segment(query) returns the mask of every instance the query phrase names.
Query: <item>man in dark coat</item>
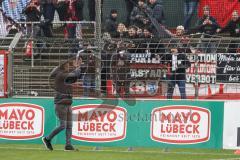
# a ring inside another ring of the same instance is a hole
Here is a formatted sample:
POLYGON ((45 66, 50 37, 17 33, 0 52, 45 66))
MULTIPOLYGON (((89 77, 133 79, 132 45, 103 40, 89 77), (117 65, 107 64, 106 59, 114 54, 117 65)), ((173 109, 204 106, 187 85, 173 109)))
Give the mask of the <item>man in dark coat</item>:
POLYGON ((76 82, 79 75, 76 71, 76 68, 80 67, 80 63, 75 62, 78 60, 74 60, 72 61, 68 61, 63 63, 63 64, 58 67, 54 68, 50 75, 50 84, 56 92, 54 99, 55 107, 55 112, 59 120, 60 124, 60 125, 55 128, 48 136, 42 138, 42 140, 45 146, 48 150, 53 150, 53 148, 51 144, 51 140, 58 134, 63 130, 66 129, 66 141, 65 150, 75 150, 73 146, 71 145, 72 127, 72 110, 71 106, 72 102, 72 83, 76 82))
POLYGON ((169 71, 168 80, 167 99, 172 99, 174 89, 176 84, 178 85, 181 96, 181 99, 186 99, 186 89, 185 91, 186 85, 186 69, 190 67, 191 66, 190 62, 187 57, 186 54, 180 53, 179 54, 177 46, 173 46, 172 48, 171 46, 171 54, 169 53, 163 56, 163 60, 165 64, 169 67, 168 69, 169 71))
POLYGON ((157 20, 159 24, 164 24, 165 22, 164 8, 163 7, 160 2, 159 2, 156 0, 149 0, 149 6, 152 10, 152 16, 157 20))
POLYGON ((117 10, 113 9, 112 9, 110 13, 110 15, 108 19, 106 20, 105 25, 105 32, 108 32, 111 36, 112 37, 116 37, 117 35, 117 17, 118 15, 117 10))
POLYGON ((199 0, 184 0, 184 27, 187 31, 189 29, 191 22, 192 18, 194 14, 197 9, 198 4, 199 0))
MULTIPOLYGON (((206 34, 204 37, 205 38, 211 38, 216 34, 218 29, 220 29, 220 27, 215 18, 211 16, 210 15, 210 10, 209 6, 206 6, 202 9, 204 10, 204 14, 202 18, 198 20, 197 25, 197 31, 201 33, 206 34)), ((215 53, 216 51, 216 43, 208 40, 204 41, 203 42, 201 45, 201 49, 202 47, 203 52, 208 53, 215 53)))
POLYGON ((129 94, 129 69, 130 71, 129 64, 128 54, 125 49, 121 50, 121 48, 118 52, 118 53, 112 55, 111 66, 111 72, 113 80, 115 84, 116 92, 120 96, 123 90, 121 89, 124 89, 125 96, 128 96, 129 94))
MULTIPOLYGON (((240 37, 240 18, 238 12, 239 11, 234 11, 232 14, 232 18, 225 27, 219 30, 218 32, 220 33, 229 32, 231 37, 240 37)), ((236 49, 238 48, 239 41, 235 40, 231 40, 231 44, 229 46, 228 52, 231 53, 236 53, 236 49)))
POLYGON ((130 16, 131 24, 132 25, 134 25, 140 28, 144 28, 145 26, 149 25, 150 21, 146 13, 148 8, 146 4, 145 5, 145 0, 138 0, 138 6, 135 6, 132 11, 130 16))
POLYGON ((125 0, 126 6, 127 15, 126 24, 128 27, 130 24, 130 16, 132 11, 135 5, 136 7, 137 5, 138 0, 125 0))

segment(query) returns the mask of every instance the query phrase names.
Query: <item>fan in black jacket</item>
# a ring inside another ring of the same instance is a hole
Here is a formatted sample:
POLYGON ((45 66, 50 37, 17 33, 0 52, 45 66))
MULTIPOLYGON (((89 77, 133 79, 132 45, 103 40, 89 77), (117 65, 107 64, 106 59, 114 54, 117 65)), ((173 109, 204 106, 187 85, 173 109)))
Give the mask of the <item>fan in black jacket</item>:
POLYGON ((117 26, 118 26, 117 22, 117 18, 118 14, 117 15, 117 10, 113 9, 112 8, 110 15, 108 19, 106 19, 105 26, 105 32, 108 32, 111 36, 112 37, 116 37, 117 35, 117 26))
POLYGON ((178 53, 178 49, 175 47, 174 47, 171 49, 171 53, 166 54, 163 58, 164 63, 167 64, 169 70, 168 81, 167 99, 172 99, 174 89, 176 84, 178 85, 180 91, 181 97, 181 99, 186 99, 185 82, 186 84, 186 69, 190 67, 191 66, 190 62, 187 57, 186 54, 180 53, 178 53))
MULTIPOLYGON (((198 33, 199 32, 205 34, 207 34, 203 36, 205 37, 203 38, 212 38, 217 32, 220 28, 220 27, 215 18, 211 16, 210 15, 210 10, 209 6, 206 6, 202 9, 204 10, 204 14, 202 18, 198 21, 197 26, 198 33)), ((203 52, 206 53, 215 53, 216 51, 216 42, 209 40, 203 40, 201 46, 203 52)))
MULTIPOLYGON (((225 27, 220 30, 219 29, 219 33, 229 32, 231 37, 240 37, 240 18, 238 12, 239 11, 234 11, 232 14, 232 18, 225 27)), ((238 47, 239 42, 235 40, 231 40, 231 42, 229 46, 228 52, 231 53, 236 53, 236 50, 238 47)))

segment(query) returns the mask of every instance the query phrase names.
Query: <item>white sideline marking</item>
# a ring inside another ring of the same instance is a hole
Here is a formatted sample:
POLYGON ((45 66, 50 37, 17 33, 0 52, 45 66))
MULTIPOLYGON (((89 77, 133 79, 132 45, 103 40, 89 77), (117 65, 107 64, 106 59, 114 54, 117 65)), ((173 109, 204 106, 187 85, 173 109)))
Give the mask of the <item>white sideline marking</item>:
MULTIPOLYGON (((207 153, 201 152, 203 153, 191 152, 164 152, 160 150, 158 151, 126 151, 128 150, 124 151, 110 150, 91 150, 83 149, 79 149, 79 151, 86 152, 107 152, 124 153, 139 153, 139 152, 143 153, 147 153, 164 154, 177 154, 181 155, 185 154, 194 155, 210 155, 217 156, 222 155, 229 156, 233 155, 232 156, 235 154, 229 154, 213 153, 207 153)), ((8 149, 25 150, 35 150, 46 151, 53 152, 48 150, 47 150, 44 148, 34 148, 20 147, 22 148, 14 147, 0 147, 0 149, 8 149)), ((240 160, 240 158, 228 158, 226 159, 210 159, 213 160, 240 160)), ((62 151, 65 149, 55 149, 52 151, 62 151)))
POLYGON ((240 158, 227 158, 225 159, 210 159, 213 160, 240 160, 240 158))

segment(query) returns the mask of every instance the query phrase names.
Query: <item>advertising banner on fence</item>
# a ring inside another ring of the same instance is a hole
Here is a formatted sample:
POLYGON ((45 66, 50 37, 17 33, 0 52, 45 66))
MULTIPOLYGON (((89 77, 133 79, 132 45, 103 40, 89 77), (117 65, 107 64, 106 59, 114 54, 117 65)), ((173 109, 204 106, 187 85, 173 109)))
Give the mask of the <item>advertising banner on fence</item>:
POLYGON ((240 111, 240 101, 226 101, 224 107, 224 122, 223 141, 223 148, 226 149, 239 149, 240 147, 240 115, 239 117, 240 111))
POLYGON ((215 84, 216 82, 216 68, 217 58, 217 54, 210 54, 200 53, 196 56, 193 54, 189 54, 188 57, 191 64, 191 67, 187 69, 186 73, 186 82, 195 84, 197 79, 199 84, 215 84))
MULTIPOLYGON (((182 101, 152 100, 128 100, 110 99, 106 100, 96 99, 87 100, 81 99, 77 99, 73 101, 73 125, 72 140, 73 144, 92 146, 104 146, 109 147, 113 146, 120 147, 146 147, 203 148, 222 148, 223 130, 223 102, 199 101, 190 101, 186 100, 182 101)), ((0 143, 8 143, 12 141, 15 143, 42 143, 41 137, 49 134, 58 124, 58 120, 55 114, 53 99, 20 99, 11 98, 7 99, 0 99, 0 143)), ((53 142, 59 144, 65 144, 65 137, 64 132, 55 137, 53 142)))
POLYGON ((79 140, 91 142, 111 142, 121 140, 125 138, 126 134, 126 128, 127 124, 126 119, 127 113, 126 109, 123 108, 118 106, 114 106, 101 104, 97 104, 93 105, 89 104, 88 105, 84 105, 76 106, 73 107, 73 113, 76 117, 74 118, 76 118, 73 123, 73 133, 72 137, 77 140, 79 140))
POLYGON ((0 97, 6 97, 7 87, 7 57, 6 54, 8 53, 3 50, 0 50, 0 97))
POLYGON ((14 140, 22 140, 33 139, 38 138, 42 136, 44 131, 44 110, 42 107, 35 104, 21 103, 3 103, 1 104, 0 105, 0 138, 14 140))
POLYGON ((240 55, 236 54, 218 54, 217 72, 217 82, 228 83, 239 83, 240 81, 240 55))
POLYGON ((167 106, 156 108, 152 111, 151 134, 151 138, 155 141, 164 143, 181 144, 193 144, 205 142, 209 140, 210 136, 211 116, 211 112, 207 109, 199 107, 194 106, 180 105, 176 105, 174 106, 167 106))

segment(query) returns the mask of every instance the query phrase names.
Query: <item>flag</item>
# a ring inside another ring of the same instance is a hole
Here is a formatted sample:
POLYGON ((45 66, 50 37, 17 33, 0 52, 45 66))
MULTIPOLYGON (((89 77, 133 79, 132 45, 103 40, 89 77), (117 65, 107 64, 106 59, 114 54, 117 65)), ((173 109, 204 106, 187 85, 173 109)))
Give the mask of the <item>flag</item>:
POLYGON ((214 17, 217 21, 221 27, 222 27, 226 26, 228 22, 231 19, 232 13, 235 9, 236 10, 240 13, 240 4, 239 0, 200 0, 199 7, 199 17, 202 17, 203 15, 203 7, 207 5, 210 7, 210 15, 214 17))
POLYGON ((27 5, 30 1, 31 0, 4 0, 2 3, 2 8, 4 12, 7 16, 12 18, 15 21, 20 21, 20 19, 25 19, 25 17, 22 13, 23 10, 27 5))

